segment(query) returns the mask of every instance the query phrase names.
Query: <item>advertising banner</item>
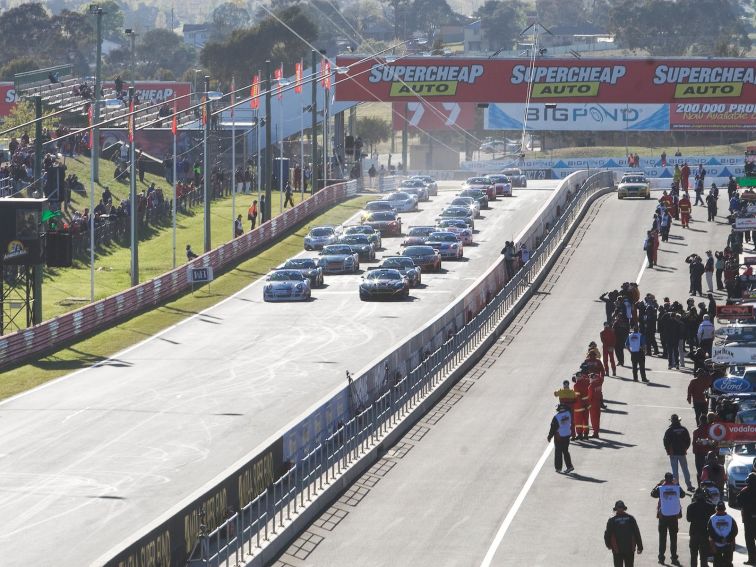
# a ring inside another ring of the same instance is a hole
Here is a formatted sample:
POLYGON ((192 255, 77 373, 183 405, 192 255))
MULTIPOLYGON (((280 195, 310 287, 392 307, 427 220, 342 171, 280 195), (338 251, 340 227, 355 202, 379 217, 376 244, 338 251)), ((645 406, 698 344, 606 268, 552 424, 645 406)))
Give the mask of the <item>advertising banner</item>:
POLYGON ((596 102, 592 103, 549 103, 533 103, 528 107, 524 104, 517 103, 491 104, 484 112, 484 128, 491 130, 520 130, 525 129, 533 131, 668 131, 670 126, 669 105, 663 104, 605 104, 596 102))
POLYGON ((442 103, 425 101, 421 102, 396 103, 392 105, 393 126, 394 130, 401 130, 406 119, 410 128, 416 128, 425 131, 437 131, 457 127, 471 130, 475 125, 475 111, 476 105, 469 103, 446 102, 442 103))
POLYGON ((715 441, 719 441, 747 443, 756 441, 756 424, 751 424, 729 423, 718 422, 713 424, 709 427, 709 437, 715 441))
POLYGON ((749 319, 754 317, 754 305, 717 305, 716 310, 716 317, 722 319, 749 319))
POLYGON ((699 103, 675 103, 670 105, 670 127, 674 130, 688 129, 707 130, 751 130, 756 129, 756 103, 699 103))
POLYGON ((337 58, 337 67, 348 67, 346 74, 337 73, 336 100, 365 101, 398 101, 415 100, 418 95, 440 102, 498 102, 525 101, 532 82, 531 102, 579 103, 592 102, 623 104, 630 103, 660 104, 699 103, 752 104, 756 99, 756 59, 663 59, 643 58, 591 59, 566 59, 550 58, 538 60, 532 70, 527 59, 495 59, 434 57, 402 58, 391 61, 362 60, 351 56, 337 58))
POLYGON ((15 105, 17 101, 15 88, 13 82, 0 82, 0 117, 4 117, 8 116, 15 105))

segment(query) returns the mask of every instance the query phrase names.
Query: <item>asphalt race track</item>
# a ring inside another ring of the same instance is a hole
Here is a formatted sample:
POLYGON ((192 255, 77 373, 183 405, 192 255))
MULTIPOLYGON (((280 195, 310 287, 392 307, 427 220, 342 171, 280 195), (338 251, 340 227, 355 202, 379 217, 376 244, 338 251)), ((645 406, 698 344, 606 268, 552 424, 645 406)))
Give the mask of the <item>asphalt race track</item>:
MULTIPOLYGON (((557 182, 532 182, 533 188, 515 190, 515 197, 496 201, 476 224, 476 246, 466 247, 462 262, 444 262, 445 273, 423 275, 424 288, 412 290, 410 301, 362 303, 357 295, 358 276, 326 276, 326 288, 314 290, 312 302, 299 304, 267 304, 262 302, 262 284, 258 281, 223 303, 121 353, 94 368, 72 374, 0 404, 0 546, 3 565, 87 565, 147 525, 286 426, 345 381, 345 370, 358 371, 419 327, 468 287, 499 255, 504 241, 516 235, 542 206, 557 182)), ((421 205, 421 212, 402 215, 404 225, 431 224, 444 203, 450 201, 460 182, 443 182, 438 197, 421 205)), ((398 238, 386 238, 380 257, 400 250, 398 238)))
MULTIPOLYGON (((618 377, 607 376, 603 389, 608 411, 602 413, 601 438, 570 444, 575 473, 556 474, 546 437, 556 404, 553 392, 577 370, 591 340, 598 341, 605 308, 597 299, 601 292, 617 288, 623 281, 639 281, 641 297, 651 291, 660 303, 665 296, 684 303, 688 296, 687 254, 722 249, 729 228, 723 221, 707 224, 705 208, 695 206, 690 230, 683 230, 675 221, 669 243, 661 243, 658 268, 641 270, 645 256, 641 246, 655 206, 654 201, 633 200, 619 201, 611 194, 594 205, 554 269, 524 311, 477 366, 395 446, 302 533, 274 565, 347 567, 352 565, 433 567, 444 566, 552 567, 557 565, 587 567, 612 565, 611 553, 604 547, 603 532, 615 501, 622 498, 639 523, 645 549, 635 565, 657 565, 656 501, 648 494, 670 468, 661 440, 672 413, 678 413, 691 432, 695 427, 694 413, 684 398, 692 367, 689 360, 686 373, 667 370, 666 359, 647 358, 649 385, 633 382, 630 367, 618 368, 618 377)), ((681 519, 677 550, 683 565, 689 565, 688 523, 681 519)), ((737 549, 735 565, 743 565, 745 548, 737 549)), ((731 510, 741 529, 740 512, 731 510)), ((692 455, 688 456, 690 470, 695 475, 692 455)))

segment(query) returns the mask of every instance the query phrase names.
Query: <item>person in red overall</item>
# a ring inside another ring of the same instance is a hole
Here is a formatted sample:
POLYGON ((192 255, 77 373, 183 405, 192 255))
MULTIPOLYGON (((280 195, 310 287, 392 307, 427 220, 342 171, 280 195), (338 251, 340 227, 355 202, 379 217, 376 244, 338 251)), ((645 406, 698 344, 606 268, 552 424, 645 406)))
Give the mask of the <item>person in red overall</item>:
POLYGON ((691 216, 692 206, 689 198, 686 192, 679 201, 679 205, 681 220, 681 224, 683 228, 689 228, 689 223, 691 216))
POLYGON ((600 375, 602 379, 605 375, 605 368, 601 361, 601 353, 599 352, 595 342, 590 342, 587 357, 582 365, 585 367, 588 374, 595 373, 600 375))
POLYGON ((677 194, 671 196, 671 203, 669 211, 670 215, 676 220, 679 220, 679 199, 677 194))
POLYGON ((605 322, 603 330, 600 333, 600 339, 602 343, 603 359, 603 365, 607 373, 608 372, 609 366, 609 361, 611 364, 612 376, 616 376, 616 368, 614 352, 616 341, 614 330, 609 322, 605 322))
POLYGON ((590 382, 588 376, 582 369, 573 379, 574 384, 573 389, 576 394, 576 398, 574 408, 576 439, 588 439, 588 406, 589 408, 588 393, 590 382))
POLYGON ((669 212, 671 208, 673 201, 672 197, 668 194, 666 190, 664 190, 663 193, 662 197, 659 199, 659 203, 663 205, 669 212))
POLYGON ((681 169, 681 187, 683 191, 687 192, 689 185, 690 169, 687 163, 684 163, 681 169))
POLYGON ((603 375, 596 373, 592 373, 589 377, 590 379, 588 391, 590 426, 593 431, 592 438, 599 438, 601 409, 603 404, 603 397, 602 388, 604 380, 603 375))

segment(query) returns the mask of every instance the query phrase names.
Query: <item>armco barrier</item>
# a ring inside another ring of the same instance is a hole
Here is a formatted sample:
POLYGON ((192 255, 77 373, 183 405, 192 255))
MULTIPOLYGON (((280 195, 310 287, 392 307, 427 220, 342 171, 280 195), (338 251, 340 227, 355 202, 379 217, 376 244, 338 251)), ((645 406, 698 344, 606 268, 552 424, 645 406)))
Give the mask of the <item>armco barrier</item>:
POLYGON ((335 184, 325 188, 306 200, 260 226, 256 229, 220 246, 192 261, 160 276, 119 293, 33 327, 0 338, 0 369, 54 350, 88 335, 108 327, 116 322, 158 305, 191 288, 190 268, 211 267, 218 272, 274 239, 291 228, 328 208, 347 197, 356 194, 357 182, 335 184))
MULTIPOLYGON (((343 484, 332 482, 349 470, 366 451, 376 451, 375 444, 410 411, 417 411, 436 384, 434 377, 447 378, 451 372, 463 369, 469 356, 529 293, 528 282, 544 269, 574 225, 590 196, 612 182, 612 175, 600 175, 588 180, 586 173, 565 182, 540 212, 540 216, 553 214, 564 200, 559 216, 543 223, 537 217, 521 234, 517 241, 536 237, 541 227, 550 224, 549 233, 526 266, 508 282, 503 261, 496 262, 460 299, 397 348, 370 366, 346 387, 338 389, 329 400, 272 443, 262 455, 281 455, 280 466, 265 466, 265 470, 286 470, 284 474, 265 490, 223 491, 221 487, 242 476, 240 469, 212 487, 186 500, 177 513, 171 513, 148 528, 123 550, 117 550, 97 562, 119 567, 139 564, 184 565, 190 546, 194 553, 189 565, 231 565, 250 557, 257 561, 270 558, 277 548, 273 537, 304 509, 306 501, 343 484), (217 507, 221 501, 229 513, 228 519, 218 526, 217 507), (581 183, 581 191, 570 196, 569 183, 581 183)), ((248 459, 260 462, 258 453, 248 459)))

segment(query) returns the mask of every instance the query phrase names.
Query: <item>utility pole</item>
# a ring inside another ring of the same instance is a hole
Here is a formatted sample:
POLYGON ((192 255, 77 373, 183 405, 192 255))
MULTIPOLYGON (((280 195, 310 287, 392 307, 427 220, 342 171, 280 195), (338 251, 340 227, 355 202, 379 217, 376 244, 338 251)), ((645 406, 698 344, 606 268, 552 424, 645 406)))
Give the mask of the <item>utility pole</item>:
MULTIPOLYGON (((34 96, 35 116, 35 166, 34 171, 37 182, 40 189, 40 194, 44 196, 44 187, 42 181, 42 154, 43 150, 42 143, 42 101, 41 96, 34 96)), ((42 296, 43 264, 35 264, 32 269, 33 271, 33 294, 32 317, 32 323, 35 325, 42 323, 42 296)), ((58 199, 60 199, 60 193, 58 193, 58 199)))
POLYGON ((204 128, 203 167, 204 219, 204 253, 211 251, 211 228, 210 209, 209 186, 209 146, 208 142, 210 131, 210 125, 211 121, 210 112, 210 102, 209 98, 210 80, 210 76, 204 76, 204 97, 203 110, 205 123, 204 128))
POLYGON ((311 194, 316 193, 316 186, 318 178, 317 139, 317 82, 317 56, 318 52, 312 49, 311 56, 311 76, 312 74, 311 89, 311 142, 312 163, 311 170, 311 194))
MULTIPOLYGON (((102 49, 102 24, 103 10, 98 6, 93 3, 90 7, 90 14, 94 14, 96 18, 96 58, 94 94, 94 105, 93 120, 94 124, 100 123, 100 104, 102 49)), ((93 161, 93 169, 95 181, 99 182, 99 157, 100 149, 99 128, 95 127, 92 131, 92 149, 91 158, 93 161)))
MULTIPOLYGON (((138 285, 139 281, 138 242, 139 238, 138 231, 138 213, 136 183, 136 163, 135 140, 134 134, 135 128, 135 116, 130 114, 128 122, 129 132, 130 178, 130 213, 131 259, 131 283, 132 287, 138 285)), ((128 91, 129 97, 129 113, 133 110, 134 102, 135 88, 131 86, 128 91)), ((93 211, 89 214, 94 214, 93 211)))
POLYGON ((404 119, 402 123, 402 165, 405 171, 407 171, 408 149, 408 105, 405 101, 404 106, 404 119))
POLYGON ((265 158, 264 162, 265 170, 265 203, 264 220, 267 221, 271 219, 272 203, 272 183, 273 163, 271 147, 272 141, 272 120, 271 97, 272 80, 271 79, 271 64, 270 60, 266 60, 266 76, 264 89, 265 93, 265 158))

